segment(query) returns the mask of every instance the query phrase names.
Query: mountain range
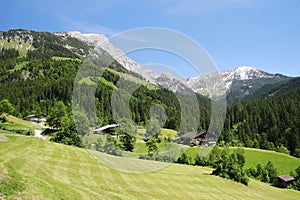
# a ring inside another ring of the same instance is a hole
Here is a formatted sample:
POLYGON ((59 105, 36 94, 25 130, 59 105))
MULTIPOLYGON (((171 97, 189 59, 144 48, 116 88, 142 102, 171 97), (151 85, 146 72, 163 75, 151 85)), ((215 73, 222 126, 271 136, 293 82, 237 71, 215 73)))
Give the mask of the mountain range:
POLYGON ((278 74, 270 74, 253 67, 241 66, 229 71, 212 73, 186 79, 180 79, 170 74, 163 74, 141 68, 139 64, 125 55, 122 50, 112 45, 104 35, 94 34, 84 34, 77 32, 64 32, 54 33, 23 30, 18 29, 0 33, 0 100, 6 100, 14 106, 11 114, 22 117, 32 114, 39 114, 48 115, 58 103, 65 104, 71 111, 74 84, 82 91, 87 91, 83 95, 79 93, 80 99, 75 103, 79 111, 83 106, 93 110, 92 105, 97 105, 95 116, 90 109, 82 114, 90 120, 90 126, 111 124, 116 122, 112 112, 112 98, 117 98, 116 111, 130 106, 130 117, 139 125, 143 126, 150 122, 149 111, 155 105, 159 105, 166 110, 165 128, 177 130, 181 135, 191 130, 208 130, 210 126, 212 101, 208 98, 212 95, 207 88, 207 79, 212 87, 222 86, 226 89, 228 104, 224 127, 221 134, 219 140, 234 146, 238 145, 273 150, 278 146, 282 145, 290 150, 291 155, 298 155, 300 142, 299 130, 300 96, 300 78, 293 78, 278 74), (89 67, 84 76, 76 77, 77 72, 93 51, 95 47, 99 47, 102 58, 89 67), (132 94, 126 84, 122 85, 118 84, 120 80, 131 82, 135 90, 132 94), (96 70, 103 70, 102 77, 93 76, 96 70), (222 81, 218 82, 216 77, 221 77, 222 81), (176 93, 179 91, 188 91, 184 93, 176 93), (117 91, 124 95, 118 96, 117 91), (125 100, 121 97, 131 97, 125 100), (110 66, 106 61, 111 61, 110 66), (196 97, 193 102, 191 97, 196 97), (96 98, 88 98, 92 95, 96 98), (182 105, 187 106, 182 109, 182 105))
POLYGON ((126 56, 122 50, 112 45, 104 35, 100 34, 83 34, 79 32, 67 32, 63 33, 56 33, 56 35, 62 35, 76 38, 87 43, 92 46, 98 46, 108 53, 115 59, 125 68, 130 71, 137 73, 143 77, 149 82, 153 84, 175 92, 180 89, 185 89, 189 88, 198 93, 205 96, 209 96, 206 83, 207 79, 215 80, 217 75, 222 77, 222 83, 215 83, 215 85, 222 84, 226 85, 227 98, 230 104, 236 103, 239 101, 251 99, 251 97, 256 95, 255 93, 264 86, 268 85, 284 83, 292 78, 279 74, 271 74, 260 70, 254 67, 240 66, 232 70, 224 71, 217 73, 205 74, 201 76, 184 79, 180 79, 170 74, 165 74, 156 72, 149 69, 144 69, 140 67, 140 65, 130 58, 126 56))
MULTIPOLYGON (((174 92, 181 90, 191 89, 195 92, 205 96, 210 96, 209 92, 207 89, 207 79, 215 80, 217 75, 221 77, 222 82, 213 83, 217 86, 221 84, 226 86, 227 99, 229 104, 234 104, 240 101, 248 100, 258 96, 260 96, 257 92, 261 93, 264 86, 283 84, 293 78, 278 74, 271 74, 260 70, 254 67, 244 66, 240 66, 232 70, 218 72, 185 79, 180 79, 170 74, 165 74, 156 72, 149 69, 142 69, 139 64, 129 57, 119 48, 110 43, 108 38, 102 34, 83 34, 77 31, 53 33, 32 31, 28 30, 17 29, 6 32, 0 32, 0 47, 3 46, 3 41, 17 41, 31 44, 33 47, 37 47, 40 42, 47 37, 48 46, 58 45, 53 50, 66 52, 61 56, 68 57, 85 57, 91 52, 93 48, 97 47, 102 49, 111 56, 122 66, 126 69, 141 76, 150 83, 164 88, 174 92)), ((17 43, 15 47, 20 49, 25 48, 20 45, 17 43)), ((25 47, 31 49, 30 45, 25 47)))

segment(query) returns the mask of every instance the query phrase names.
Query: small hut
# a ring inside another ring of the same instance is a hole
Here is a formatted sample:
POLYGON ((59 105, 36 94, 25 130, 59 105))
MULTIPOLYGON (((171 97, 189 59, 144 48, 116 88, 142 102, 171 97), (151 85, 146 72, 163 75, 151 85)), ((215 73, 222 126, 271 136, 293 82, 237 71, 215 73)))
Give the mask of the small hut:
POLYGON ((283 188, 285 188, 289 186, 289 185, 296 179, 291 176, 286 174, 287 175, 278 176, 276 180, 276 186, 283 188))

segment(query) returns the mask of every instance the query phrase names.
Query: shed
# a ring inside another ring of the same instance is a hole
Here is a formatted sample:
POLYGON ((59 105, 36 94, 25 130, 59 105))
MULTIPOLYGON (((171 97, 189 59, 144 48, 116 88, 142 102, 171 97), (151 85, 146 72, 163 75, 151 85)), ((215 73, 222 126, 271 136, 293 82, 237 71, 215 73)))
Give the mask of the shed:
POLYGON ((279 187, 285 188, 289 186, 289 185, 296 179, 291 176, 287 174, 286 175, 278 176, 276 180, 276 185, 279 187))

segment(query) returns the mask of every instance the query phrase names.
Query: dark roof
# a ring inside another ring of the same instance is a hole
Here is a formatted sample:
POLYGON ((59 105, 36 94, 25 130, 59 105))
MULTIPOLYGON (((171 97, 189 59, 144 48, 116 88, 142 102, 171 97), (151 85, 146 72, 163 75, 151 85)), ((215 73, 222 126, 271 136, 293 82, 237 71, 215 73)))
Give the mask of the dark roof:
POLYGON ((279 176, 278 178, 286 182, 289 182, 294 180, 296 179, 289 175, 281 175, 283 176, 279 176))
POLYGON ((190 139, 194 139, 206 134, 206 131, 203 131, 199 132, 190 132, 186 134, 186 137, 190 139))

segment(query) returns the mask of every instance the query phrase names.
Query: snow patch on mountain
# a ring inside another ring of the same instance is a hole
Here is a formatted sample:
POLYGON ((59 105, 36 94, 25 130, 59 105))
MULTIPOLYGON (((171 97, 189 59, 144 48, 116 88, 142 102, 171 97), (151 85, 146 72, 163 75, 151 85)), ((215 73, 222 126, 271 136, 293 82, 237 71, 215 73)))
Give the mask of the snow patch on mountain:
POLYGON ((243 66, 241 66, 237 68, 233 71, 234 74, 234 78, 238 80, 247 80, 257 78, 274 78, 274 76, 273 74, 269 74, 261 71, 253 67, 243 66))
MULTIPOLYGON (((280 78, 280 75, 276 74, 271 74, 261 71, 256 68, 247 66, 240 66, 233 70, 231 70, 215 73, 206 74, 202 76, 190 78, 186 80, 186 85, 191 88, 195 91, 201 94, 206 95, 207 95, 207 86, 206 82, 209 80, 215 80, 216 75, 217 76, 221 76, 223 84, 225 83, 226 91, 230 90, 231 86, 233 85, 234 81, 241 80, 263 79, 276 78, 280 78)), ((215 85, 220 85, 221 83, 216 82, 215 85)))
POLYGON ((110 55, 125 68, 130 71, 132 71, 144 77, 146 81, 155 85, 163 87, 170 90, 174 92, 179 91, 185 90, 189 88, 198 93, 208 96, 213 96, 211 91, 215 91, 212 93, 223 93, 224 90, 229 91, 233 84, 237 80, 246 80, 268 78, 276 78, 280 76, 266 73, 255 68, 254 67, 244 66, 237 67, 236 69, 222 72, 216 72, 207 74, 197 77, 186 79, 179 79, 171 74, 167 74, 159 73, 149 69, 142 69, 139 64, 130 58, 126 56, 124 52, 120 49, 111 44, 106 36, 102 34, 84 34, 77 32, 70 32, 64 33, 71 37, 73 37, 86 42, 90 45, 95 47, 99 47, 105 51, 110 55))

